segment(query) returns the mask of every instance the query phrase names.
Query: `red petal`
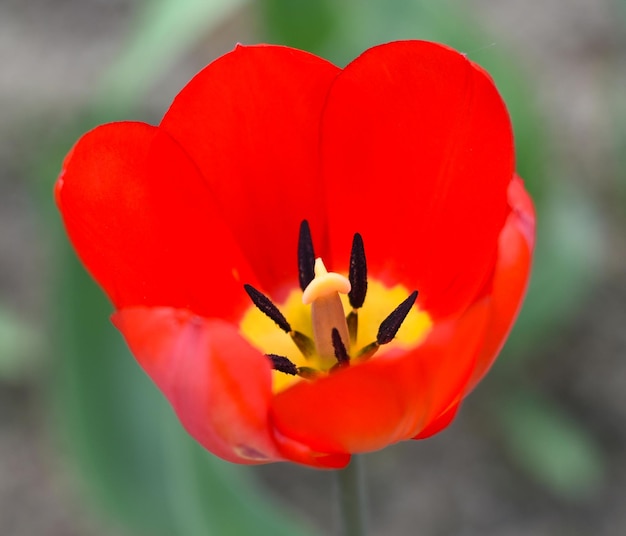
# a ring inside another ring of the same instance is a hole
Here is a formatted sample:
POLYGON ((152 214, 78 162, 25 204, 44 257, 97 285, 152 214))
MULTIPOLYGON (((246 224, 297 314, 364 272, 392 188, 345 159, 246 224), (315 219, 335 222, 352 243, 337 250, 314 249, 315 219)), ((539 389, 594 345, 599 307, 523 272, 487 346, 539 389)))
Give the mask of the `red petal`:
POLYGON ((348 457, 320 455, 292 441, 288 449, 279 450, 273 437, 273 430, 267 417, 272 396, 270 364, 268 360, 241 337, 235 327, 221 320, 200 318, 187 311, 168 308, 141 308, 120 309, 113 317, 113 321, 124 336, 132 352, 140 364, 169 400, 186 430, 208 450, 228 461, 246 464, 285 460, 285 451, 301 463, 318 467, 338 467, 347 464, 348 457))
POLYGON ((393 352, 377 357, 366 363, 343 370, 315 382, 302 382, 276 395, 272 407, 272 413, 275 426, 282 434, 319 451, 356 453, 375 450, 397 441, 412 438, 449 408, 463 390, 473 369, 483 336, 487 318, 487 302, 473 305, 459 320, 438 323, 423 344, 409 353, 393 352))
POLYGON ((318 129, 321 112, 329 86, 338 71, 337 67, 305 52, 278 46, 239 47, 212 63, 197 75, 178 95, 161 124, 185 149, 199 167, 236 239, 257 275, 263 288, 278 299, 285 296, 278 292, 277 283, 286 284, 297 280, 296 248, 299 224, 305 218, 309 220, 317 247, 322 247, 325 240, 325 227, 323 193, 319 179, 318 129))
POLYGON ((460 394, 457 402, 417 436, 413 439, 424 439, 437 433, 449 425, 456 414, 460 402, 478 383, 482 379, 494 362, 513 324, 521 305, 530 274, 531 260, 535 237, 535 217, 534 206, 519 177, 515 176, 510 183, 508 191, 509 203, 511 210, 498 240, 498 254, 492 278, 487 286, 484 296, 488 296, 490 310, 490 314, 483 345, 477 359, 475 368, 464 391, 460 394))
POLYGON ((409 41, 391 43, 370 49, 345 68, 332 85, 322 121, 322 157, 324 177, 328 190, 329 224, 333 234, 332 252, 346 257, 353 231, 359 231, 364 237, 371 273, 394 284, 398 282, 419 290, 422 305, 436 316, 463 310, 482 287, 493 264, 497 239, 507 213, 506 192, 514 166, 513 143, 510 121, 504 104, 490 78, 464 55, 434 43, 409 41))
POLYGON ((535 237, 535 214, 532 201, 525 190, 521 179, 514 177, 510 184, 508 192, 511 211, 498 240, 498 255, 491 284, 491 312, 485 341, 473 375, 467 390, 472 390, 490 368, 502 347, 519 311, 529 278, 535 237))
POLYGON ((247 463, 275 460, 281 458, 269 433, 267 413, 271 396, 271 368, 269 362, 241 338, 234 326, 217 319, 203 319, 185 311, 166 308, 132 308, 121 310, 113 316, 114 323, 123 334, 132 352, 147 373, 168 398, 186 429, 207 449, 226 460, 247 463))
POLYGON ((419 440, 431 437, 449 426, 456 416, 460 406, 459 402, 455 403, 426 427, 417 435, 413 439, 419 440))
POLYGON ((56 189, 56 196, 69 236, 85 265, 110 296, 117 308, 136 305, 163 305, 188 308, 199 314, 237 319, 242 309, 249 305, 240 281, 253 282, 253 276, 214 207, 207 188, 191 162, 177 145, 158 128, 139 123, 118 123, 101 126, 83 136, 67 156, 56 189))

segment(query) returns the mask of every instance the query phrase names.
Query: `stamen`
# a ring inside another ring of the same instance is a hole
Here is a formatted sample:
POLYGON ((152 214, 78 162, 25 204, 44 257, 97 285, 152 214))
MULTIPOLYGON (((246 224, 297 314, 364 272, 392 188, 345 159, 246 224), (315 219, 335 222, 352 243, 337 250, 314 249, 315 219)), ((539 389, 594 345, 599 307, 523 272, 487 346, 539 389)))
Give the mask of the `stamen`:
POLYGON ((345 346, 342 340, 339 332, 337 328, 333 328, 331 333, 332 343, 334 350, 335 356, 337 360, 339 365, 344 366, 349 365, 350 358, 345 346))
POLYGON ((302 354, 308 358, 312 357, 315 353, 315 345, 314 341, 304 334, 298 331, 292 330, 291 326, 284 316, 268 297, 250 285, 244 283, 244 288, 247 293, 256 307, 278 325, 281 330, 290 335, 292 339, 302 354))
POLYGON ((298 367, 290 360, 287 357, 275 354, 265 354, 270 360, 274 370, 293 376, 299 376, 304 379, 313 380, 318 378, 324 374, 315 369, 308 367, 298 367))
POLYGON ((362 236, 358 233, 354 234, 352 245, 349 272, 349 280, 351 284, 351 289, 348 294, 350 305, 355 309, 362 307, 367 293, 367 265, 362 236))
POLYGON ((257 308, 276 323, 279 327, 282 330, 286 333, 291 333, 292 329, 289 323, 284 316, 268 297, 250 285, 248 284, 244 284, 244 288, 252 301, 257 308))
POLYGON ((297 374, 304 379, 313 380, 317 379, 324 375, 321 371, 308 367, 298 367, 297 374))
POLYGON ((376 342, 381 345, 391 342, 395 336, 415 302, 418 295, 418 291, 413 291, 410 296, 406 299, 391 313, 383 321, 380 326, 377 335, 376 342))
POLYGON ((274 369, 281 372, 294 376, 298 374, 298 369, 294 363, 286 357, 284 356, 273 354, 267 354, 267 356, 270 360, 274 369))
POLYGON ((352 244, 349 271, 349 280, 352 288, 348 294, 349 302, 353 309, 347 316, 346 321, 351 344, 355 344, 357 339, 358 331, 358 309, 362 307, 367 293, 367 265, 362 236, 358 233, 355 233, 352 244))
POLYGON ((314 342, 311 338, 304 334, 298 331, 290 331, 290 336, 300 351, 306 358, 310 358, 314 356, 316 351, 314 342))
POLYGON ((366 360, 373 356, 377 351, 380 345, 375 341, 363 347, 358 353, 356 357, 360 360, 366 360))
POLYGON ((307 220, 302 220, 300 227, 298 245, 298 258, 299 280, 301 289, 304 291, 305 289, 315 277, 314 267, 315 263, 315 254, 309 225, 307 220))
POLYGON ((357 337, 358 333, 358 310, 353 310, 346 316, 346 322, 348 330, 350 341, 352 345, 356 344, 357 337))
POLYGON ((368 359, 373 356, 381 345, 387 344, 393 340, 405 319, 415 302, 418 295, 418 291, 413 291, 398 307, 383 320, 379 327, 376 340, 362 348, 357 354, 357 358, 361 360, 368 359))

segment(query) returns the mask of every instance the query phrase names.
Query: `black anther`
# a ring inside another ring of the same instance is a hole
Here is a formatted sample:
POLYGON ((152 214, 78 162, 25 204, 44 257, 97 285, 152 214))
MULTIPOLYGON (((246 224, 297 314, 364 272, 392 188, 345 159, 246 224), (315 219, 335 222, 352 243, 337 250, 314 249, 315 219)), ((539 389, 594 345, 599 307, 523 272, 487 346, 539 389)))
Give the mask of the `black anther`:
POLYGON ((284 356, 273 354, 267 354, 267 356, 270 360, 274 369, 281 372, 291 375, 298 375, 298 369, 294 363, 286 357, 284 356))
POLYGON ((350 360, 349 355, 342 339, 337 328, 333 328, 331 334, 332 343, 334 351, 335 356, 337 360, 339 365, 348 365, 350 360))
POLYGON ((300 227, 298 245, 298 265, 300 286, 303 291, 311 282, 315 276, 314 268, 315 264, 315 256, 313 244, 309 225, 307 220, 302 220, 300 227))
POLYGON ((355 309, 362 307, 367 293, 367 265, 362 236, 358 233, 354 234, 352 245, 349 272, 349 280, 351 284, 351 289, 348 295, 350 305, 355 309))
POLYGON ((358 332, 358 313, 356 310, 352 310, 346 317, 346 322, 350 339, 351 344, 356 344, 358 332))
POLYGON ((395 309, 395 310, 387 316, 380 325, 377 335, 376 342, 381 345, 391 342, 395 336, 415 302, 419 292, 415 291, 395 309))
POLYGON ((284 316, 268 297, 250 285, 248 284, 244 284, 244 288, 252 301, 257 308, 276 323, 280 329, 287 333, 292 331, 291 326, 284 316))

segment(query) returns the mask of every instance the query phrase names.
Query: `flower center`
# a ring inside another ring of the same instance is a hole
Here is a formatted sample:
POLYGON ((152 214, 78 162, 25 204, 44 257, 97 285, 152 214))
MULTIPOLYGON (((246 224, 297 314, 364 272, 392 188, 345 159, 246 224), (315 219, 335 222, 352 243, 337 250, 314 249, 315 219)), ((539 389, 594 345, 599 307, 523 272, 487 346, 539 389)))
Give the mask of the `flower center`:
POLYGON ((301 225, 298 252, 300 289, 294 289, 278 307, 265 295, 250 285, 243 285, 253 304, 245 314, 240 325, 243 336, 270 359, 274 368, 273 389, 278 392, 303 379, 312 380, 335 372, 342 368, 361 363, 375 355, 379 357, 393 348, 408 349, 421 343, 433 325, 430 316, 415 305, 417 290, 410 293, 401 284, 390 288, 373 278, 368 280, 363 240, 357 232, 353 241, 348 278, 338 273, 328 272, 321 258, 315 258, 308 224, 305 220, 301 225))

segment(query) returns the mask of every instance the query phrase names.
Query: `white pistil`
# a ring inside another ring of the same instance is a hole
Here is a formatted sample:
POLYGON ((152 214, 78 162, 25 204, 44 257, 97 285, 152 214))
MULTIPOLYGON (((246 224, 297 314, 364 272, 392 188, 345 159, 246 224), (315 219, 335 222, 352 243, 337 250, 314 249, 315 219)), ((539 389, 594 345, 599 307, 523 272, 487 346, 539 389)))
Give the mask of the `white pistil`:
POLYGON ((336 327, 348 352, 350 351, 350 342, 345 314, 339 293, 348 294, 351 289, 350 281, 345 277, 337 273, 327 271, 321 259, 317 258, 315 262, 315 277, 303 292, 302 300, 305 305, 310 304, 314 339, 318 354, 322 360, 331 362, 335 361, 335 352, 332 340, 332 330, 336 327))

